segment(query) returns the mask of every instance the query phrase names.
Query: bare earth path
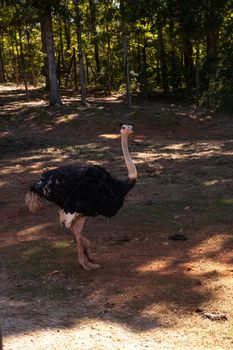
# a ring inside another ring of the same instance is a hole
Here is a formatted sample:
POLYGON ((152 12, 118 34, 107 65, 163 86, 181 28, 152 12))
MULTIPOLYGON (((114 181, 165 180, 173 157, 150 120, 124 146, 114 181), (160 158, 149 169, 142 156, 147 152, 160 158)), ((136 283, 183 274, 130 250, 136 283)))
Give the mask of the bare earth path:
POLYGON ((233 349, 233 226, 233 161, 233 117, 208 113, 196 114, 190 106, 136 101, 131 111, 127 111, 120 97, 89 96, 89 108, 81 108, 74 92, 68 91, 63 93, 64 108, 55 110, 47 106, 40 91, 31 90, 31 101, 27 103, 23 89, 12 86, 0 86, 0 166, 0 265, 1 269, 0 306, 4 350, 57 350, 66 348, 70 350, 163 349, 233 349), (124 207, 116 217, 109 219, 99 217, 88 219, 84 231, 93 244, 93 251, 102 269, 90 272, 82 270, 78 264, 76 248, 72 235, 59 225, 56 208, 48 204, 42 215, 31 215, 24 206, 24 196, 29 186, 42 171, 64 164, 101 164, 116 176, 125 178, 126 171, 119 143, 118 131, 120 122, 128 122, 134 124, 135 134, 129 144, 140 175, 137 185, 127 198, 124 207), (182 234, 188 238, 184 241, 173 241, 168 238, 174 234, 182 234), (219 316, 221 320, 210 320, 207 313, 219 316))

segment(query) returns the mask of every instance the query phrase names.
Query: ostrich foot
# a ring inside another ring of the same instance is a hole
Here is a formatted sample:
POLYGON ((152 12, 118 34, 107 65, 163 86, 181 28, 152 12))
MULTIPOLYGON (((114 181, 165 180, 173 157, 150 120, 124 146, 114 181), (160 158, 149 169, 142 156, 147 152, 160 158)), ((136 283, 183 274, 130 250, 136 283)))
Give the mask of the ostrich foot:
POLYGON ((77 246, 79 263, 80 263, 82 267, 86 270, 99 269, 100 265, 93 263, 93 261, 91 257, 89 248, 90 244, 89 240, 87 238, 83 237, 81 233, 85 219, 85 217, 79 216, 81 217, 77 217, 76 221, 74 223, 71 227, 71 231, 75 234, 77 246))
POLYGON ((90 253, 90 242, 86 237, 82 236, 82 243, 83 245, 85 258, 87 259, 88 265, 90 268, 91 269, 97 269, 101 267, 100 265, 95 263, 90 253))
POLYGON ((82 236, 82 242, 84 250, 84 253, 86 257, 89 262, 94 263, 93 259, 90 253, 90 242, 86 237, 82 236))
POLYGON ((100 268, 100 265, 99 264, 95 264, 89 261, 85 258, 85 260, 84 261, 80 261, 79 259, 79 261, 82 267, 86 270, 95 270, 100 268))
POLYGON ((91 263, 93 262, 88 262, 89 271, 90 270, 95 270, 100 268, 101 266, 99 264, 91 263))
POLYGON ((82 236, 80 236, 81 242, 79 240, 79 245, 81 245, 82 246, 83 254, 80 254, 79 259, 79 261, 82 266, 85 270, 95 270, 99 268, 100 268, 100 266, 99 264, 95 264, 91 256, 89 246, 90 248, 90 242, 86 237, 82 236))

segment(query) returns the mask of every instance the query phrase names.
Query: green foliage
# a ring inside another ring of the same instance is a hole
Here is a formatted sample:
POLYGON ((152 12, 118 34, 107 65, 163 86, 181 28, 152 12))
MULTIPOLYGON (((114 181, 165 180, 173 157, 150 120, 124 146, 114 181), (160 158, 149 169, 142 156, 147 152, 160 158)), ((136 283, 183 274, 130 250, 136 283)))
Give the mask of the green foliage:
MULTIPOLYGON (((233 84, 232 61, 233 57, 232 40, 232 15, 231 0, 182 0, 178 2, 174 0, 123 0, 129 51, 129 61, 131 76, 131 91, 147 98, 155 96, 164 91, 181 95, 185 92, 194 97, 196 88, 195 75, 196 47, 200 47, 200 101, 215 108, 232 108, 232 89, 233 84)), ((74 47, 76 51, 77 70, 78 72, 77 38, 74 5, 73 0, 24 0, 16 1, 7 0, 2 2, 0 10, 0 72, 3 66, 6 80, 20 82, 25 78, 30 84, 44 83, 44 57, 42 49, 39 17, 43 11, 50 11, 53 15, 53 23, 55 54, 60 87, 75 87, 75 73, 73 57, 74 47)), ((95 7, 94 20, 91 15, 90 0, 78 0, 81 18, 83 49, 86 79, 89 88, 121 91, 125 91, 125 81, 122 42, 122 30, 120 16, 120 1, 106 0, 93 2, 95 7)))
POLYGON ((219 43, 219 52, 217 57, 216 72, 211 76, 210 80, 210 84, 208 89, 205 93, 203 97, 203 102, 208 105, 216 107, 219 109, 225 109, 231 111, 233 110, 233 70, 232 66, 233 58, 233 44, 232 46, 233 38, 233 14, 230 9, 227 15, 224 20, 220 34, 219 43))

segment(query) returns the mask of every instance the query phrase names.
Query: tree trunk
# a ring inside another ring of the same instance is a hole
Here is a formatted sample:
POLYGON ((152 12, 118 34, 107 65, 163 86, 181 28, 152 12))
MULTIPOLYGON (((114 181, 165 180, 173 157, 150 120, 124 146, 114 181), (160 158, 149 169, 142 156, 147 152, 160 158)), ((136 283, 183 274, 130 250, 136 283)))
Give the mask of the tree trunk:
POLYGON ((176 52, 176 43, 175 41, 176 35, 174 32, 174 24, 173 20, 170 20, 169 25, 169 39, 171 47, 171 49, 169 53, 170 57, 170 74, 171 76, 170 81, 172 86, 173 92, 176 92, 181 84, 181 76, 180 72, 181 72, 179 65, 180 66, 178 58, 176 52))
POLYGON ((15 64, 16 68, 16 77, 17 87, 20 83, 21 85, 21 72, 20 61, 20 57, 18 45, 18 42, 16 34, 15 33, 15 38, 14 36, 15 42, 16 56, 16 60, 15 64))
POLYGON ((75 48, 73 48, 73 52, 74 64, 74 69, 75 83, 75 89, 78 90, 77 74, 77 69, 76 56, 76 52, 75 48))
POLYGON ((25 61, 24 53, 23 51, 22 34, 21 28, 20 25, 18 29, 19 33, 19 38, 20 56, 20 61, 21 73, 22 79, 24 83, 26 95, 28 99, 29 102, 30 100, 30 99, 28 87, 26 72, 25 61))
POLYGON ((60 49, 60 57, 61 65, 61 69, 64 69, 64 52, 63 45, 64 47, 63 42, 63 30, 62 21, 59 21, 59 33, 60 49))
POLYGON ((58 86, 56 70, 55 58, 54 53, 54 47, 53 38, 52 23, 51 12, 49 11, 43 11, 43 13, 41 13, 41 26, 42 38, 44 38, 44 42, 46 51, 46 58, 48 66, 48 75, 50 88, 49 91, 50 101, 50 105, 55 106, 61 106, 62 104, 59 93, 58 86))
POLYGON ((61 87, 61 54, 59 50, 58 54, 56 68, 57 75, 58 85, 59 90, 61 87))
POLYGON ((3 50, 2 43, 0 43, 0 82, 3 83, 5 82, 5 74, 4 67, 3 54, 3 50))
POLYGON ((86 99, 86 93, 85 74, 85 70, 83 57, 82 44, 82 43, 81 22, 79 4, 78 6, 78 0, 74 0, 75 11, 76 15, 76 26, 77 34, 78 46, 79 62, 80 78, 81 98, 81 104, 85 105, 87 104, 86 99))
POLYGON ((68 85, 69 76, 72 68, 73 62, 75 58, 75 51, 73 51, 73 55, 71 57, 70 64, 68 70, 67 76, 65 82, 65 87, 69 86, 68 85))
POLYGON ((184 63, 184 73, 186 89, 189 90, 191 90, 193 86, 194 78, 194 72, 193 53, 193 48, 192 43, 190 39, 187 35, 184 35, 183 42, 184 63))
POLYGON ((160 25, 158 25, 158 51, 160 63, 161 70, 162 84, 163 90, 165 93, 168 92, 168 81, 167 70, 166 57, 165 52, 163 35, 162 26, 160 25))
POLYGON ((143 54, 143 94, 145 99, 147 100, 148 98, 147 80, 147 64, 146 47, 146 40, 144 37, 143 54))
POLYGON ((89 55, 85 54, 85 60, 86 74, 86 78, 87 84, 88 86, 90 82, 89 75, 89 61, 88 56, 89 55))
POLYGON ((66 47, 67 45, 66 49, 69 50, 70 50, 71 44, 71 40, 70 27, 70 23, 67 21, 69 20, 67 20, 64 25, 65 34, 66 42, 66 47))
POLYGON ((217 53, 218 39, 219 31, 215 29, 216 30, 210 30, 207 32, 206 43, 206 51, 207 57, 206 62, 207 80, 209 85, 209 80, 210 76, 214 74, 216 69, 217 53))
POLYGON ((200 89, 200 49, 199 44, 197 44, 196 53, 196 57, 195 74, 195 83, 196 89, 195 93, 196 105, 196 109, 197 111, 199 107, 200 89))
POLYGON ((48 63, 47 48, 45 32, 46 28, 44 27, 45 25, 44 21, 41 21, 41 31, 42 49, 43 53, 44 61, 43 73, 45 77, 45 90, 48 91, 50 90, 49 73, 49 67, 48 63))
POLYGON ((137 43, 137 62, 136 64, 138 76, 138 80, 141 81, 141 49, 140 38, 138 38, 137 43))
POLYGON ((107 72, 108 77, 107 82, 107 86, 108 94, 111 95, 112 82, 111 69, 111 48, 110 35, 108 23, 106 25, 106 32, 108 37, 107 42, 107 61, 108 63, 107 70, 108 74, 107 72))
POLYGON ((215 60, 217 55, 217 51, 218 37, 218 30, 209 30, 207 33, 207 59, 210 60, 215 60))
POLYGON ((35 72, 35 68, 33 59, 33 55, 32 46, 30 40, 30 34, 29 30, 27 30, 27 34, 28 48, 29 57, 31 69, 31 79, 34 86, 35 88, 37 85, 37 81, 35 72))
POLYGON ((14 43, 12 39, 11 44, 12 61, 12 64, 15 76, 15 80, 17 87, 20 83, 20 79, 19 68, 17 56, 15 56, 14 43))
POLYGON ((94 0, 89 0, 90 11, 91 21, 91 28, 93 37, 94 49, 95 55, 96 69, 98 76, 100 72, 100 66, 99 47, 99 42, 97 34, 96 25, 96 5, 94 0))
POLYGON ((121 16, 122 36, 123 49, 124 65, 125 71, 126 87, 127 107, 130 108, 131 108, 131 102, 130 83, 130 73, 129 69, 128 50, 127 37, 125 21, 125 9, 124 0, 120 0, 120 8, 121 16))

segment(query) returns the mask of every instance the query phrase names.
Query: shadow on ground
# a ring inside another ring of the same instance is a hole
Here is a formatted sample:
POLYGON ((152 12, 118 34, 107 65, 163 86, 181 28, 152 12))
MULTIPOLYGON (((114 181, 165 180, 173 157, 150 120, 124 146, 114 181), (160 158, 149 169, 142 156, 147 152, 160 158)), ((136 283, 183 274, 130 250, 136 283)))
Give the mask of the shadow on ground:
MULTIPOLYGON (((90 95, 90 107, 86 109, 77 108, 76 96, 72 101, 73 92, 66 93, 67 105, 62 109, 54 110, 44 105, 37 107, 27 106, 21 90, 15 90, 10 93, 1 92, 3 104, 1 115, 1 175, 0 180, 1 202, 1 247, 0 251, 1 269, 1 311, 5 336, 47 328, 71 327, 86 319, 98 319, 121 324, 141 332, 160 327, 176 327, 175 317, 182 318, 194 314, 196 309, 213 304, 217 299, 222 277, 232 274, 232 218, 233 197, 232 188, 232 140, 228 131, 231 120, 214 118, 210 119, 197 115, 195 120, 192 109, 152 103, 147 106, 139 103, 129 113, 118 97, 114 101, 90 95), (88 220, 85 232, 94 244, 93 250, 103 269, 93 272, 83 271, 78 265, 76 248, 71 235, 58 225, 56 209, 48 205, 41 216, 32 216, 23 206, 24 195, 31 184, 42 171, 65 164, 101 164, 118 177, 124 177, 126 173, 118 138, 119 123, 127 119, 135 125, 136 135, 130 145, 140 176, 137 186, 130 194, 121 212, 114 219, 97 218, 88 220), (187 241, 170 241, 169 234, 180 233, 187 237, 187 241)), ((31 103, 41 100, 41 91, 31 93, 31 103)))

